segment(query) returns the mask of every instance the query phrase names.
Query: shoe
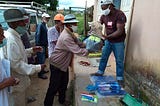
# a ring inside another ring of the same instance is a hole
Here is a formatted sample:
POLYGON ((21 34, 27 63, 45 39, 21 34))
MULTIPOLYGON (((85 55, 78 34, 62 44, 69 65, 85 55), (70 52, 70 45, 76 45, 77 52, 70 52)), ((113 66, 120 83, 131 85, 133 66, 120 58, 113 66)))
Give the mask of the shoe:
POLYGON ((98 72, 90 74, 90 76, 103 76, 103 74, 97 73, 98 72))
POLYGON ((44 74, 50 72, 47 70, 48 71, 43 70, 40 72, 44 74))
POLYGON ((99 70, 95 73, 89 74, 92 76, 103 76, 104 72, 99 70))
POLYGON ((46 75, 42 74, 38 74, 38 78, 44 79, 48 79, 48 77, 46 75))
POLYGON ((123 88, 125 87, 125 84, 123 80, 119 80, 117 81, 119 85, 123 88))
POLYGON ((36 101, 36 98, 32 96, 28 96, 30 97, 27 97, 27 103, 30 103, 36 101))
POLYGON ((58 102, 63 106, 70 106, 71 105, 70 101, 66 101, 63 103, 58 102))

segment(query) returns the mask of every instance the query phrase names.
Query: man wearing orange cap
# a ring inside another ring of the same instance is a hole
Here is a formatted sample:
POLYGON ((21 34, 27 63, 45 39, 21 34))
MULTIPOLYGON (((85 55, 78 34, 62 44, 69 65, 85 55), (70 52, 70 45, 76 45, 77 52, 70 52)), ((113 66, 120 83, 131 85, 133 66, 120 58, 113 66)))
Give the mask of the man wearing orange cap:
POLYGON ((64 28, 63 24, 64 18, 65 17, 61 14, 56 14, 54 17, 55 26, 51 27, 48 31, 48 54, 49 58, 50 56, 54 50, 56 44, 59 36, 62 31, 64 28))
POLYGON ((52 54, 51 55, 49 59, 50 63, 50 71, 51 73, 49 85, 44 102, 44 106, 53 106, 53 101, 56 94, 58 91, 59 97, 58 95, 58 100, 60 105, 69 106, 69 102, 70 101, 66 100, 66 92, 69 79, 69 66, 71 65, 74 54, 76 54, 82 56, 87 56, 89 52, 88 50, 82 47, 83 45, 83 44, 79 42, 74 34, 77 30, 77 23, 79 22, 73 14, 69 14, 64 17, 64 29, 60 35, 58 39, 57 43, 52 54))

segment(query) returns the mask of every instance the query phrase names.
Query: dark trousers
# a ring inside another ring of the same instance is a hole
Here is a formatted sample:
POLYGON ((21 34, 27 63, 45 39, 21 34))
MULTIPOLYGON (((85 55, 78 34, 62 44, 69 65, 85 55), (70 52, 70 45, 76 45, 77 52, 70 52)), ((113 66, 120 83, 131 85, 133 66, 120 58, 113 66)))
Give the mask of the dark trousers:
POLYGON ((58 91, 59 97, 58 96, 59 103, 63 104, 65 101, 67 87, 69 79, 68 69, 67 72, 62 71, 58 68, 54 67, 56 66, 50 65, 50 69, 51 73, 49 87, 47 91, 46 96, 44 102, 44 106, 53 106, 54 97, 58 91))
POLYGON ((47 47, 48 46, 40 46, 44 49, 43 50, 42 52, 37 52, 37 61, 36 59, 37 64, 44 64, 45 62, 46 57, 46 53, 47 49, 46 51, 47 47))
MULTIPOLYGON (((48 47, 44 46, 40 46, 44 49, 43 50, 42 52, 38 52, 37 55, 36 63, 39 64, 44 64, 45 63, 46 55, 46 48, 48 47)), ((43 73, 44 70, 40 70, 42 71, 38 72, 38 76, 40 76, 44 74, 44 71, 43 73)))

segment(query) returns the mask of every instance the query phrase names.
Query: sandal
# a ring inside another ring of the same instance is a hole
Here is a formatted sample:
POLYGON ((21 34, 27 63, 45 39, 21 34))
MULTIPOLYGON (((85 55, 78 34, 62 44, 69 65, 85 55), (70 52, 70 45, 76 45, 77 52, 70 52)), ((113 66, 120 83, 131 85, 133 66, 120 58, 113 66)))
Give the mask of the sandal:
POLYGON ((63 105, 66 106, 70 106, 71 105, 70 101, 65 101, 63 105))
POLYGON ((27 103, 30 103, 36 101, 36 98, 32 96, 28 96, 30 97, 27 97, 27 103))
POLYGON ((64 103, 60 103, 61 105, 66 106, 70 106, 71 104, 71 102, 69 101, 65 101, 64 103))
POLYGON ((49 72, 49 70, 42 70, 43 75, 44 74, 49 72))
POLYGON ((48 77, 46 75, 42 74, 38 74, 38 78, 44 79, 48 79, 48 77))

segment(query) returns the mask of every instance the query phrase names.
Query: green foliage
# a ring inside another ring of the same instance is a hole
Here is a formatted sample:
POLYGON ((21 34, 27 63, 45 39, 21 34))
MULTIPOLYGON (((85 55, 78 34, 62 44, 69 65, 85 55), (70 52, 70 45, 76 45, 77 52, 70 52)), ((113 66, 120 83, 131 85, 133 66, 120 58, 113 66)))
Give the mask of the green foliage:
POLYGON ((83 41, 84 37, 85 39, 84 32, 84 15, 80 14, 76 14, 76 17, 78 21, 79 19, 78 28, 78 34, 80 35, 79 38, 80 41, 83 41))
POLYGON ((51 6, 47 9, 55 11, 58 10, 56 8, 58 4, 58 0, 49 0, 50 5, 51 6))
POLYGON ((78 33, 79 35, 83 35, 84 31, 84 15, 78 14, 76 14, 76 17, 78 21, 79 19, 78 28, 78 33))

